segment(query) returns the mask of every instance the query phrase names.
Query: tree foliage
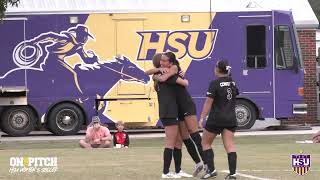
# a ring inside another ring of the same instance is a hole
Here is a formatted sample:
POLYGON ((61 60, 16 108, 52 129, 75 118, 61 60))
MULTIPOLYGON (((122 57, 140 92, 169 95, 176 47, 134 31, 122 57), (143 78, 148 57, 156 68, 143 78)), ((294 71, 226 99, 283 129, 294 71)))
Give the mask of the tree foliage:
POLYGON ((8 6, 18 6, 18 4, 20 0, 0 0, 0 19, 1 19, 5 16, 5 12, 8 6))

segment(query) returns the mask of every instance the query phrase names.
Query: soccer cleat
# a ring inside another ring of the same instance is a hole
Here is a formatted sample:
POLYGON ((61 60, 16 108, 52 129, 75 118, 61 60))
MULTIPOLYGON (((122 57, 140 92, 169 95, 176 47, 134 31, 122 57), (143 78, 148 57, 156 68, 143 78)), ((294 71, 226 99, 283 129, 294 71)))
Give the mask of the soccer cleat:
POLYGON ((233 175, 228 174, 228 175, 224 178, 229 180, 230 179, 236 179, 236 174, 231 174, 233 175))
POLYGON ((205 174, 200 178, 202 179, 206 179, 213 178, 217 177, 217 173, 215 169, 214 171, 211 172, 207 171, 206 174, 205 174))
POLYGON ((173 179, 177 178, 181 178, 181 176, 179 176, 179 175, 175 173, 170 172, 166 174, 162 174, 162 176, 160 177, 165 178, 169 178, 173 179))
POLYGON ((176 175, 179 175, 181 177, 185 177, 189 178, 190 177, 194 177, 192 175, 187 173, 182 170, 181 169, 179 173, 176 173, 176 175))
POLYGON ((194 168, 193 175, 193 177, 196 177, 201 171, 204 167, 202 163, 203 162, 200 162, 196 164, 194 168))

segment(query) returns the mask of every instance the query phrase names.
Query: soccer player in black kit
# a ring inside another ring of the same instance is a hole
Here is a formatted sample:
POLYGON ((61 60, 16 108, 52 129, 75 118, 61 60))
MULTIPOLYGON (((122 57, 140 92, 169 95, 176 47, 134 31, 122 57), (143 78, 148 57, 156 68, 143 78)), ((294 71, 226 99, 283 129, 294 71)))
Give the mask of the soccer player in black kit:
POLYGON ((199 123, 199 126, 202 126, 203 121, 205 117, 209 114, 203 133, 202 140, 203 151, 208 168, 205 175, 201 179, 215 178, 217 174, 214 164, 214 153, 211 146, 215 138, 219 134, 221 134, 224 146, 228 156, 228 163, 230 172, 225 179, 236 179, 236 171, 237 155, 235 150, 234 141, 234 134, 237 124, 235 109, 236 97, 239 93, 235 83, 230 76, 230 70, 231 68, 226 60, 222 60, 217 62, 215 69, 215 75, 218 79, 211 81, 206 95, 207 97, 204 104, 199 123))
MULTIPOLYGON (((201 138, 198 127, 196 108, 195 104, 191 96, 187 90, 185 86, 178 85, 177 83, 175 87, 178 109, 178 113, 179 125, 180 133, 184 143, 185 144, 190 155, 196 164, 194 168, 193 176, 197 176, 198 173, 203 169, 205 162, 201 162, 201 161, 196 151, 193 147, 195 144, 200 155, 203 160, 204 160, 203 152, 201 142, 201 138)), ((158 80, 161 82, 165 82, 169 79, 179 74, 179 77, 184 78, 180 76, 181 68, 177 59, 176 58, 175 54, 169 51, 164 53, 163 57, 167 58, 173 61, 173 65, 169 68, 169 72, 162 75, 158 80)))
MULTIPOLYGON (((172 83, 167 83, 155 81, 155 88, 157 93, 159 106, 159 116, 163 125, 165 129, 165 147, 163 157, 164 164, 163 165, 163 169, 162 178, 181 178, 180 172, 172 173, 169 172, 170 164, 171 164, 172 156, 174 157, 175 161, 176 168, 179 168, 179 171, 181 171, 181 152, 178 158, 174 150, 176 146, 179 135, 178 122, 178 108, 176 99, 176 95, 175 88, 172 84, 180 84, 184 86, 188 86, 188 81, 180 78, 178 76, 173 76, 169 81, 172 83), (179 160, 179 162, 176 161, 177 157, 179 160)), ((175 62, 171 59, 166 59, 162 58, 162 54, 157 54, 153 59, 154 66, 169 67, 175 62), (160 64, 156 65, 154 60, 160 58, 159 61, 160 64)), ((156 80, 155 77, 162 74, 161 72, 154 72, 158 75, 154 75, 153 79, 156 80)), ((146 71, 146 74, 153 74, 153 69, 146 71)))
MULTIPOLYGON (((176 101, 178 107, 178 111, 179 127, 181 137, 177 138, 177 145, 182 137, 182 139, 187 148, 188 152, 196 164, 194 169, 193 176, 196 176, 203 168, 203 164, 198 156, 197 149, 202 158, 203 154, 201 142, 201 137, 198 130, 198 123, 196 113, 196 108, 194 103, 190 95, 184 86, 179 83, 173 81, 181 70, 179 64, 173 52, 167 52, 162 54, 162 58, 167 59, 173 63, 171 67, 167 69, 168 70, 155 78, 160 82, 170 83, 175 89, 176 101)), ((176 145, 174 149, 174 159, 177 164, 181 164, 181 144, 180 146, 176 145), (180 158, 175 158, 179 156, 180 158)), ((149 70, 145 73, 150 74, 157 73, 162 70, 158 68, 159 64, 157 64, 154 58, 153 60, 154 66, 157 68, 149 70)), ((176 173, 181 168, 176 169, 176 173)), ((183 78, 179 74, 178 78, 179 77, 183 78)))

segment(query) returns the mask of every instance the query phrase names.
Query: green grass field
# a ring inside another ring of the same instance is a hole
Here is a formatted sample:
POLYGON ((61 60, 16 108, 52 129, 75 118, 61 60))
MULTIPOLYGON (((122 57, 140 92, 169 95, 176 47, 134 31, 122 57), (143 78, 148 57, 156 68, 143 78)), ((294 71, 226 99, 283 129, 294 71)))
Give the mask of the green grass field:
MULTIPOLYGON (((76 141, 50 142, 3 142, 0 146, 0 179, 66 179, 111 179, 121 179, 125 180, 130 179, 142 179, 147 180, 156 179, 160 179, 162 168, 163 138, 155 138, 153 139, 131 139, 131 148, 127 149, 96 149, 90 150, 80 149, 76 141), (30 156, 39 156, 43 157, 50 156, 54 156, 58 157, 58 171, 54 173, 21 173, 9 174, 9 157, 26 157, 30 156)), ((236 141, 238 157, 238 179, 250 179, 246 175, 254 176, 258 178, 269 179, 320 179, 320 144, 296 144, 295 141, 308 139, 311 135, 283 135, 281 136, 253 136, 237 137, 236 141), (291 154, 297 154, 301 150, 307 154, 311 154, 311 168, 309 172, 303 176, 298 175, 291 169, 291 154)), ((226 173, 222 170, 228 170, 227 159, 220 137, 215 140, 213 147, 215 152, 215 164, 219 174, 216 179, 224 179, 226 173)), ((185 148, 184 147, 182 167, 185 171, 191 173, 194 165, 185 148)), ((173 162, 170 169, 174 170, 173 162)), ((189 179, 200 179, 198 177, 189 179)))

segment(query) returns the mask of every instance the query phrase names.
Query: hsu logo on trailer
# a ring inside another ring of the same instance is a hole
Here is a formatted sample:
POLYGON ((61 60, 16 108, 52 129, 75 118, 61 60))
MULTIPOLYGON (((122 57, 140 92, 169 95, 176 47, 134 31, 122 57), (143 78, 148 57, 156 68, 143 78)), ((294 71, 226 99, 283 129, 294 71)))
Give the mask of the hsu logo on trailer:
POLYGON ((306 174, 309 170, 311 166, 311 155, 305 154, 292 154, 291 157, 292 163, 292 167, 294 171, 295 172, 300 175, 302 175, 306 174))
POLYGON ((152 60, 152 58, 156 53, 160 53, 168 51, 173 51, 176 55, 177 59, 181 59, 187 55, 195 60, 202 60, 208 57, 211 53, 214 47, 214 45, 218 31, 217 29, 208 29, 204 30, 194 30, 172 31, 145 31, 137 32, 141 37, 140 45, 139 50, 137 57, 138 60, 152 60))

